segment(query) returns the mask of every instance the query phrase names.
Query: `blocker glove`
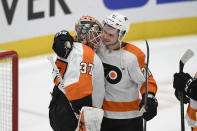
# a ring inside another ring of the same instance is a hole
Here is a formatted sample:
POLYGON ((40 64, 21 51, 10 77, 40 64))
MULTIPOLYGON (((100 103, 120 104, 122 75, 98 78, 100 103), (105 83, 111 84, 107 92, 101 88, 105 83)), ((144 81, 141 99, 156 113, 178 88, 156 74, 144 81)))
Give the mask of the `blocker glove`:
POLYGON ((64 30, 61 31, 57 33, 56 34, 54 38, 53 46, 52 48, 58 56, 65 58, 67 58, 73 47, 73 42, 74 42, 73 38, 69 33, 68 31, 64 30))
MULTIPOLYGON (((143 118, 147 121, 148 121, 155 117, 157 114, 158 101, 157 100, 153 93, 148 93, 147 96, 147 103, 145 109, 146 110, 143 114, 143 118)), ((140 110, 145 104, 145 94, 142 95, 142 100, 139 106, 140 110)))

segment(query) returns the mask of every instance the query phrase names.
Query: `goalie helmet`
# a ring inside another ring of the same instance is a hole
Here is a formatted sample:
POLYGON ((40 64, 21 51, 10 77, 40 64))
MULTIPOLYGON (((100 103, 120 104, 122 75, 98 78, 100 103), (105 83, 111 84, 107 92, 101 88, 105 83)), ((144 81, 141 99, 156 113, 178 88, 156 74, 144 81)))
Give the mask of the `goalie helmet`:
POLYGON ((88 45, 89 46, 93 49, 95 50, 95 49, 99 48, 100 44, 100 39, 101 27, 102 27, 100 22, 96 19, 90 16, 82 16, 78 22, 75 26, 76 35, 77 37, 77 41, 88 45))
POLYGON ((125 34, 128 33, 129 28, 129 24, 128 19, 127 17, 118 13, 112 13, 110 16, 106 17, 103 21, 103 25, 107 24, 108 25, 116 29, 120 30, 120 32, 125 34))

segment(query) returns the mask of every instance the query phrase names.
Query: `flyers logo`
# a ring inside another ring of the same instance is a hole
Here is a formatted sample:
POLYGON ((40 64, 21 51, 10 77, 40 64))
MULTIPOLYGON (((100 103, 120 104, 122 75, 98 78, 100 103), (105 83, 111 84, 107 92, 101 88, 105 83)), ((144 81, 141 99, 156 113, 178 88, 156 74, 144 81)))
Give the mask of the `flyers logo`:
MULTIPOLYGON (((121 9, 130 8, 136 8, 141 7, 147 4, 150 0, 103 0, 103 2, 106 7, 107 8, 113 10, 121 9)), ((180 2, 197 1, 195 0, 156 0, 156 4, 162 4, 171 3, 180 2)))
POLYGON ((120 69, 115 66, 110 65, 105 63, 103 63, 104 69, 104 74, 107 81, 112 84, 118 84, 116 83, 120 82, 121 78, 122 78, 122 74, 120 69))

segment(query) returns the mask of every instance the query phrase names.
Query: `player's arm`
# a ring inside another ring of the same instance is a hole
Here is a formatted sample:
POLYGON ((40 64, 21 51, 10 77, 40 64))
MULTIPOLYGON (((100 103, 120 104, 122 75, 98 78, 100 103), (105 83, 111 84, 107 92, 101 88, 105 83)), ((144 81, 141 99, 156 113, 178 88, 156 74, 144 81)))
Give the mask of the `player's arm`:
POLYGON ((101 108, 103 103, 105 92, 104 74, 103 64, 102 63, 98 56, 95 53, 94 61, 93 76, 93 89, 92 98, 93 106, 100 108, 101 108))
MULTIPOLYGON (((146 66, 145 63, 145 56, 142 52, 141 54, 138 54, 138 56, 130 62, 131 68, 129 66, 129 73, 131 77, 131 79, 135 81, 137 84, 141 85, 140 89, 140 93, 143 95, 145 92, 145 76, 146 72, 145 67, 146 66)), ((155 95, 157 91, 157 85, 150 70, 148 70, 148 93, 155 95)))
MULTIPOLYGON (((134 81, 140 85, 141 85, 140 90, 141 95, 142 93, 142 99, 140 105, 139 104, 140 110, 145 104, 145 76, 146 72, 145 67, 145 56, 142 52, 141 54, 138 54, 138 57, 132 61, 132 68, 130 74, 134 73, 132 74, 134 81), (139 84, 140 83, 142 84, 139 84)), ((157 90, 157 86, 152 74, 150 73, 152 72, 148 71, 148 89, 147 100, 146 109, 145 107, 146 112, 143 113, 143 117, 146 121, 150 120, 156 116, 157 114, 157 110, 158 104, 157 100, 155 96, 157 90)))
POLYGON ((57 55, 64 58, 67 58, 69 54, 72 49, 74 40, 73 41, 73 37, 69 34, 69 32, 65 30, 63 30, 57 33, 56 34, 54 38, 54 40, 52 48, 57 55))

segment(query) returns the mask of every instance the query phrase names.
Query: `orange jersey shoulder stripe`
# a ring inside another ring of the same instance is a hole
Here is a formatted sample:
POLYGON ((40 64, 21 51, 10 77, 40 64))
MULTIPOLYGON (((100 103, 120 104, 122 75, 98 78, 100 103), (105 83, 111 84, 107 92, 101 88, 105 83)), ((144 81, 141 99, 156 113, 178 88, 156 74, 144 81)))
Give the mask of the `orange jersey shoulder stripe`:
MULTIPOLYGON (((87 73, 80 73, 79 80, 78 82, 74 83, 67 87, 66 88, 66 93, 68 94, 66 94, 69 100, 74 100, 82 98, 91 94, 93 89, 92 77, 93 76, 87 73)), ((94 61, 94 56, 95 54, 93 50, 89 47, 83 44, 82 43, 83 51, 83 58, 82 62, 89 64, 92 63, 93 65, 94 61)), ((91 70, 91 68, 87 68, 87 72, 90 72, 91 70)))
POLYGON ((137 99, 137 100, 129 102, 120 102, 106 101, 106 99, 103 103, 103 110, 107 111, 122 112, 130 111, 139 110, 139 107, 140 99, 137 99))
POLYGON ((140 68, 144 67, 145 65, 144 61, 145 63, 145 55, 139 48, 134 45, 130 44, 127 44, 123 49, 128 51, 136 56, 138 60, 140 68))
MULTIPOLYGON (((130 44, 126 44, 124 48, 123 49, 128 51, 135 55, 137 58, 139 65, 141 69, 144 68, 145 68, 145 54, 140 50, 142 49, 140 49, 134 45, 130 44)), ((155 80, 154 79, 152 74, 151 74, 148 79, 148 92, 151 92, 156 93, 157 91, 157 85, 155 80)), ((144 82, 140 90, 140 93, 143 94, 145 93, 145 84, 144 82)))

